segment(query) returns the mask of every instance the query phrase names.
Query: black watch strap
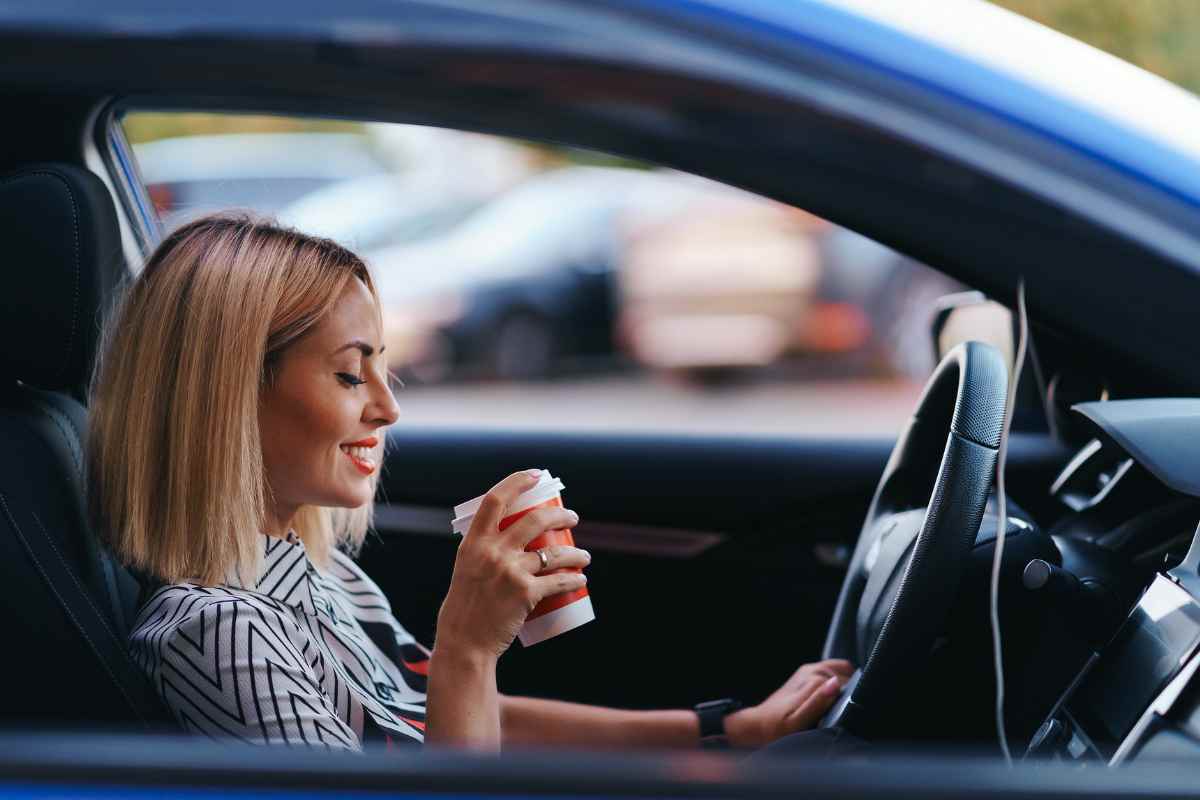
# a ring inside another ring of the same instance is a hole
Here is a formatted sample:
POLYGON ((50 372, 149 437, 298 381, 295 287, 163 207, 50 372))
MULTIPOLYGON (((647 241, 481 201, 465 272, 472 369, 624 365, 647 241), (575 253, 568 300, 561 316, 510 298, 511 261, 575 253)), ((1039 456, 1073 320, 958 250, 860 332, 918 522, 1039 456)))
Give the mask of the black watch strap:
POLYGON ((703 702, 693 707, 699 718, 701 746, 707 749, 726 749, 730 747, 725 728, 724 720, 727 715, 741 709, 743 704, 735 699, 726 698, 718 700, 703 702))

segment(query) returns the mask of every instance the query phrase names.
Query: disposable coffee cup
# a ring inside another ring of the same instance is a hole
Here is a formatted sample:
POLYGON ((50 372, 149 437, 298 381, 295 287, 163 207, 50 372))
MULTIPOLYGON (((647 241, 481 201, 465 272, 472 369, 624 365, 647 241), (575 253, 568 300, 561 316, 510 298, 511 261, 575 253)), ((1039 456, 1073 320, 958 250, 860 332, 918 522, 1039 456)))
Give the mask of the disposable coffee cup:
MULTIPOLYGON (((528 615, 517 637, 524 647, 531 646, 583 625, 596 618, 586 585, 578 590, 546 597, 528 615)), ((546 506, 562 507, 561 491, 565 488, 561 480, 554 478, 547 470, 542 470, 537 484, 519 496, 509 508, 509 513, 499 522, 499 529, 504 530, 535 509, 546 506)), ((452 527, 455 532, 466 535, 485 496, 481 496, 455 506, 452 527)), ((545 532, 534 539, 525 547, 526 552, 534 552, 545 547, 560 545, 574 546, 573 534, 569 528, 545 532)), ((544 575, 567 572, 581 572, 580 568, 561 568, 538 573, 544 575)))

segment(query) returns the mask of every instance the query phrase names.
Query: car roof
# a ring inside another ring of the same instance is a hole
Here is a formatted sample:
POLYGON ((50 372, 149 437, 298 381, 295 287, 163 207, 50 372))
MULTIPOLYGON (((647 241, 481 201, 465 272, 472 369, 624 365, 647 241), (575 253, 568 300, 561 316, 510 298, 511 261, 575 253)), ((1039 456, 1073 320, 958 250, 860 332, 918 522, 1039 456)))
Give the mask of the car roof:
MULTIPOLYGON (((984 0, 897 3, 892 0, 699 0, 665 5, 690 6, 728 26, 774 26, 776 35, 818 42, 846 57, 868 61, 892 74, 980 106, 997 115, 1052 136, 1088 154, 1139 175, 1198 204, 1200 198, 1200 98, 1162 78, 1096 48, 984 0)), ((657 0, 635 0, 653 5, 657 0)))
MULTIPOLYGON (((557 142, 640 158, 758 192, 851 228, 1008 303, 1024 278, 1033 319, 1084 345, 1069 355, 1098 374, 1129 374, 1133 385, 1200 392, 1200 342, 1192 334, 1200 289, 1200 162, 1178 141, 1130 123, 1131 112, 1098 90, 1050 91, 1038 76, 954 48, 952 39, 997 19, 983 4, 966 3, 939 38, 880 11, 881 4, 812 0, 536 0, 516 4, 499 0, 277 0, 185 7, 134 0, 89 4, 49 1, 6 8, 0 15, 0 48, 7 49, 0 80, 26 93, 9 105, 15 115, 53 135, 63 122, 46 114, 48 96, 73 102, 77 120, 127 107, 252 109, 413 122, 557 142), (1152 320, 1128 294, 1134 269, 1140 298, 1155 305, 1152 320)), ((1192 119, 1196 101, 1128 65, 1098 57, 1060 37, 1046 37, 1045 58, 1067 53, 1086 68, 1104 61, 1106 80, 1155 99, 1155 113, 1171 121, 1192 119)), ((1036 23, 1005 17, 1011 24, 997 25, 998 51, 1034 34, 1036 23)), ((908 3, 913 15, 929 16, 949 3, 908 3)))
MULTIPOLYGON (((461 25, 485 16, 490 24, 536 24, 544 29, 550 44, 569 45, 582 53, 595 48, 573 31, 569 15, 585 7, 635 15, 658 14, 721 27, 726 37, 747 31, 791 45, 815 43, 846 58, 868 61, 892 75, 944 92, 1062 141, 1200 205, 1200 141, 1192 133, 1200 124, 1200 100, 1166 81, 1103 52, 983 0, 898 3, 891 0, 615 0, 585 4, 577 0, 540 1, 519 4, 469 3, 458 0, 428 0, 423 7, 461 25)), ((188 7, 133 0, 109 0, 103 4, 41 3, 6 7, 0 17, 0 30, 45 29, 128 35, 289 37, 401 43, 410 32, 395 16, 400 5, 371 0, 347 0, 334 4, 305 0, 294 4, 277 0, 188 7)), ((484 44, 504 45, 503 32, 466 26, 454 36, 484 44)))

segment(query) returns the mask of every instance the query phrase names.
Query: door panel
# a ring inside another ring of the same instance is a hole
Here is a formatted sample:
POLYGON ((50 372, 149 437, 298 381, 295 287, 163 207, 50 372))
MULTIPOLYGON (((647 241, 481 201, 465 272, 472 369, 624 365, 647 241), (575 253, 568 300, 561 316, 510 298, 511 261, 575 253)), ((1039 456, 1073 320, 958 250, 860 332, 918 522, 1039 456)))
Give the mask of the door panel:
MULTIPOLYGON (((564 503, 581 514, 576 540, 594 554, 588 575, 597 621, 529 649, 515 644, 500 662, 500 689, 507 693, 553 697, 625 707, 675 707, 729 694, 756 701, 779 685, 798 664, 817 657, 844 572, 844 563, 893 442, 879 439, 834 440, 525 433, 428 429, 390 433, 376 525, 361 558, 364 566, 390 597, 398 619, 424 643, 432 643, 438 609, 449 582, 458 539, 450 533, 451 506, 482 492, 513 470, 544 466, 565 481, 564 503)), ((1038 439, 1015 437, 1010 448, 1010 482, 1015 496, 1043 489, 1060 461, 1060 451, 1038 439)))

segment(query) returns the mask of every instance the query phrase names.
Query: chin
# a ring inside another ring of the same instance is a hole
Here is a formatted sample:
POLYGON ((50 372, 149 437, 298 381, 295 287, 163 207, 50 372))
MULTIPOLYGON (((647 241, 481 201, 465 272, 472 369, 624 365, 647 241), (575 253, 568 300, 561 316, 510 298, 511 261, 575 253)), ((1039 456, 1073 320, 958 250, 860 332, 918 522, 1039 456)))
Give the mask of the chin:
POLYGON ((351 509, 357 508, 370 503, 373 498, 373 491, 369 488, 365 491, 348 491, 340 493, 328 505, 336 507, 351 509))

